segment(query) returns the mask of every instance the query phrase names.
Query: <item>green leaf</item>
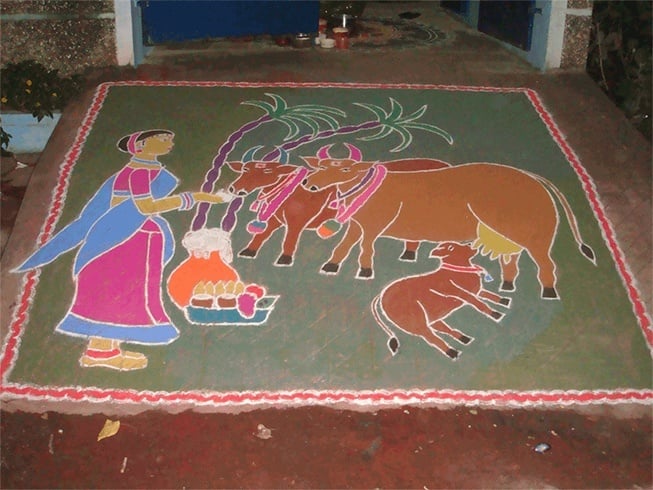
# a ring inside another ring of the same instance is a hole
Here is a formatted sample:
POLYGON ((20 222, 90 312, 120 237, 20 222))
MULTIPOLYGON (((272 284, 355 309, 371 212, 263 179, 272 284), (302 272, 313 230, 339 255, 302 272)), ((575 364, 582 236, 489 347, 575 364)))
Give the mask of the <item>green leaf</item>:
POLYGON ((271 116, 275 113, 275 108, 272 104, 262 101, 250 100, 252 101, 244 101, 240 103, 244 105, 249 105, 261 108, 262 109, 269 115, 271 116))
POLYGON ((312 115, 312 119, 324 121, 330 129, 335 130, 340 126, 339 122, 334 118, 327 114, 319 113, 313 113, 312 115))
POLYGON ((428 131, 437 134, 443 138, 451 145, 454 141, 453 137, 447 132, 436 126, 426 123, 412 123, 408 124, 405 124, 404 127, 412 129, 418 129, 428 131))
POLYGON ((380 107, 372 104, 364 103, 355 103, 353 104, 364 108, 371 111, 376 115, 379 122, 386 120, 388 118, 388 114, 380 107))
POLYGON ((400 119, 403 112, 403 108, 394 98, 390 98, 391 106, 391 110, 387 117, 389 119, 399 120, 400 119))
MULTIPOLYGON (((305 124, 311 129, 311 134, 314 135, 318 133, 320 128, 319 129, 319 124, 312 119, 307 117, 303 117, 287 114, 283 119, 305 124)), ((283 141, 286 141, 291 138, 287 138, 283 141)))
POLYGON ((300 129, 298 125, 288 117, 283 117, 275 119, 285 125, 288 129, 288 134, 284 137, 283 141, 287 141, 295 137, 300 133, 300 129))
POLYGON ((384 138, 396 130, 393 126, 384 125, 378 132, 373 135, 368 136, 359 138, 362 141, 369 141, 378 140, 384 138))
POLYGON ((337 108, 316 104, 304 104, 302 105, 294 106, 292 109, 297 111, 324 112, 335 116, 346 117, 346 113, 342 110, 337 108))
POLYGON ((393 152, 398 152, 403 150, 409 146, 412 142, 412 134, 407 130, 402 127, 396 129, 397 133, 401 136, 401 140, 402 140, 400 144, 394 148, 389 151, 393 152))
POLYGON ((426 111, 428 107, 427 105, 423 105, 423 106, 410 115, 405 117, 406 118, 401 119, 401 122, 411 122, 418 119, 422 117, 426 111))
POLYGON ((276 105, 276 113, 283 114, 287 109, 287 104, 285 100, 280 96, 276 94, 272 93, 266 93, 265 95, 271 98, 275 101, 276 105))

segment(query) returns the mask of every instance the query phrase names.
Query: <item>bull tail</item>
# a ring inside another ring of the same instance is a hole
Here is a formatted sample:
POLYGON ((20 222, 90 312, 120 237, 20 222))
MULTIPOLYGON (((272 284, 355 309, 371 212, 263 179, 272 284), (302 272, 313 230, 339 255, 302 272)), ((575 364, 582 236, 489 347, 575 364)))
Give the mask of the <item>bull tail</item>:
POLYGON ((578 226, 576 218, 570 205, 565 197, 553 183, 543 177, 532 174, 531 175, 539 182, 551 193, 557 198, 563 208, 573 236, 582 254, 595 265, 597 265, 594 252, 590 246, 583 242, 578 226))
POLYGON ((391 329, 384 321, 381 317, 382 310, 380 306, 381 294, 378 294, 372 301, 371 306, 371 310, 374 318, 378 325, 385 331, 388 336, 387 346, 393 356, 395 356, 398 352, 400 345, 399 341, 395 334, 391 329))

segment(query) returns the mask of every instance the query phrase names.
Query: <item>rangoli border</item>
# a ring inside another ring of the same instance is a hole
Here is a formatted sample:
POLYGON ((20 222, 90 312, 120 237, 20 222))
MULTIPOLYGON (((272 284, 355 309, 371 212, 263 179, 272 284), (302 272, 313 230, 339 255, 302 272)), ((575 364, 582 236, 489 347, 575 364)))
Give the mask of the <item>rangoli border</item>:
MULTIPOLYGON (((449 389, 417 390, 318 390, 242 391, 217 392, 201 390, 189 391, 142 391, 127 389, 107 389, 95 387, 80 387, 42 386, 9 382, 8 377, 15 364, 40 273, 37 269, 24 275, 16 309, 0 355, 0 400, 21 399, 60 402, 66 401, 77 402, 133 404, 149 406, 166 406, 187 405, 201 407, 215 407, 334 405, 344 404, 354 406, 440 405, 495 406, 516 407, 634 403, 649 404, 653 403, 653 389, 573 390, 541 390, 527 391, 505 390, 453 390, 449 389)), ((524 93, 575 172, 587 197, 631 302, 632 307, 650 351, 653 351, 653 328, 651 318, 645 307, 593 181, 568 143, 536 91, 531 88, 420 84, 289 82, 160 81, 117 81, 103 83, 98 86, 73 143, 61 164, 57 184, 53 192, 47 218, 41 229, 37 242, 40 246, 49 239, 60 217, 74 166, 111 87, 124 86, 219 87, 257 88, 266 87, 313 88, 402 89, 502 93, 524 93)))

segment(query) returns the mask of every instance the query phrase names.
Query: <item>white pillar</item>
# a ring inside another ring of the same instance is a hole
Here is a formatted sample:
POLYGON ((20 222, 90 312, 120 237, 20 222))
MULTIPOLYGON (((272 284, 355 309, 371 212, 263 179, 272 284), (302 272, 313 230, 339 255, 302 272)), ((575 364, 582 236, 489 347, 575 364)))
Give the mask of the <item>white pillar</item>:
POLYGON ((118 65, 135 65, 134 41, 132 7, 132 0, 114 0, 115 21, 116 43, 116 56, 118 65))
POLYGON ((551 6, 551 10, 548 34, 547 39, 547 46, 544 66, 544 70, 560 68, 561 64, 562 54, 564 39, 566 22, 567 4, 567 0, 553 0, 551 6))
POLYGON ((144 46, 143 39, 142 14, 141 8, 139 5, 139 0, 114 0, 116 39, 116 56, 118 65, 126 65, 130 64, 135 66, 141 63, 146 55, 152 49, 144 46))

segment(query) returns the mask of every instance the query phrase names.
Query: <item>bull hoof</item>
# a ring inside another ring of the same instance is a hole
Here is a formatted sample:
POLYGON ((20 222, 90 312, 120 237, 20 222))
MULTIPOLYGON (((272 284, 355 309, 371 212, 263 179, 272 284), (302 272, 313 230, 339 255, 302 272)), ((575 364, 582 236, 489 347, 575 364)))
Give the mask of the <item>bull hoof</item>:
POLYGON ((357 273, 357 278, 365 279, 369 279, 373 277, 373 270, 370 268, 360 268, 358 274, 357 273))
POLYGON ((339 269, 339 265, 338 264, 329 262, 330 263, 326 263, 322 266, 321 271, 328 274, 335 274, 337 273, 339 269))
POLYGON ((540 296, 544 299, 558 299, 558 295, 554 287, 544 287, 542 290, 542 296, 540 296))
POLYGON ((455 360, 460 356, 460 352, 455 349, 451 348, 449 348, 448 350, 447 348, 446 354, 450 359, 455 360))
POLYGON ((499 321, 504 317, 504 314, 500 312, 496 311, 492 311, 490 315, 494 320, 498 322, 499 321))
POLYGON ((506 298, 504 297, 500 299, 499 304, 503 305, 504 306, 509 307, 511 303, 511 298, 506 298))
POLYGON ((388 348, 393 356, 394 356, 398 353, 399 345, 400 345, 398 339, 395 337, 393 337, 388 340, 387 344, 388 348))
POLYGON ((415 251, 411 251, 405 250, 399 259, 403 261, 408 261, 412 262, 416 261, 416 253, 415 251))
POLYGON ((282 266, 287 266, 292 265, 293 261, 293 257, 290 255, 284 255, 286 254, 282 255, 277 259, 276 264, 282 266))
POLYGON ((515 289, 515 287, 513 281, 506 281, 504 280, 500 288, 501 291, 514 291, 515 289))
POLYGON ((470 337, 463 334, 458 339, 462 344, 466 345, 472 342, 474 339, 470 337))
POLYGON ((257 254, 257 250, 252 249, 248 248, 245 248, 238 253, 238 256, 242 257, 251 258, 255 258, 257 254))

